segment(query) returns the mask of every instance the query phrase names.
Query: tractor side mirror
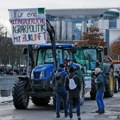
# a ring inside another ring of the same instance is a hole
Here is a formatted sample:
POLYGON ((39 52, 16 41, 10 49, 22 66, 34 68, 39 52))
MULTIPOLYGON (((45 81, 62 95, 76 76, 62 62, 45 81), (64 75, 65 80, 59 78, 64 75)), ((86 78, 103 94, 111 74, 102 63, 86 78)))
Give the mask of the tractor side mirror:
POLYGON ((106 46, 104 49, 104 55, 108 55, 108 50, 106 46))
POLYGON ((22 54, 23 53, 24 54, 28 54, 28 48, 23 48, 22 54))

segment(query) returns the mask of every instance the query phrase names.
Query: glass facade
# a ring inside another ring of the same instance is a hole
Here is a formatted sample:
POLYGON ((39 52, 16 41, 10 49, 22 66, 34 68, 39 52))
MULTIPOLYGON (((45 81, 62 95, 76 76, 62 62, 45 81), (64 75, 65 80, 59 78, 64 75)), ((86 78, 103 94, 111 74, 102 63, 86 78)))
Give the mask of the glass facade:
MULTIPOLYGON (((81 38, 82 34, 82 21, 84 21, 88 22, 89 18, 68 18, 70 19, 65 19, 66 22, 72 22, 72 40, 79 40, 81 38)), ((91 21, 94 19, 90 19, 91 21)), ((91 23, 92 25, 94 24, 92 23, 91 23)))
POLYGON ((58 41, 62 41, 62 40, 69 42, 67 41, 71 42, 76 41, 81 39, 83 32, 87 32, 87 28, 92 26, 96 26, 97 27, 101 30, 104 30, 105 35, 103 36, 107 42, 108 45, 109 43, 110 35, 109 31, 111 30, 109 29, 118 29, 119 27, 118 23, 117 22, 118 17, 119 19, 119 14, 120 14, 119 10, 115 9, 109 9, 99 16, 99 15, 94 18, 91 17, 93 16, 86 17, 82 17, 74 16, 74 19, 72 15, 71 16, 71 17, 64 18, 64 16, 62 17, 57 17, 49 15, 47 15, 47 19, 50 21, 54 21, 55 23, 55 24, 53 23, 56 33, 56 40, 58 41), (99 23, 99 19, 103 20, 103 23, 101 20, 99 23))
POLYGON ((109 28, 114 28, 114 30, 117 26, 117 20, 116 19, 114 20, 109 20, 109 28))

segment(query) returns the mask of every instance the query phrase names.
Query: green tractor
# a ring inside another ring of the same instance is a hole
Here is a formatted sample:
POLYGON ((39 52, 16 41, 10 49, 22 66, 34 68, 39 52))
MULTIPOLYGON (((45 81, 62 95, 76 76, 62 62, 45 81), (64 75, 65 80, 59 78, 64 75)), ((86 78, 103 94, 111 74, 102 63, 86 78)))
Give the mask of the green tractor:
POLYGON ((103 72, 106 77, 107 84, 105 85, 106 89, 105 96, 108 97, 112 97, 114 93, 115 89, 115 84, 116 86, 115 82, 113 72, 114 74, 114 67, 112 63, 112 61, 111 63, 109 59, 105 60, 105 58, 107 54, 107 49, 101 46, 91 45, 92 46, 84 45, 77 45, 76 47, 76 51, 75 60, 78 64, 82 64, 84 67, 85 72, 86 70, 85 75, 85 88, 86 92, 90 92, 90 95, 91 99, 95 99, 96 93, 96 92, 95 75, 93 74, 95 69, 98 62, 98 60, 100 64, 99 65, 101 68, 103 72))

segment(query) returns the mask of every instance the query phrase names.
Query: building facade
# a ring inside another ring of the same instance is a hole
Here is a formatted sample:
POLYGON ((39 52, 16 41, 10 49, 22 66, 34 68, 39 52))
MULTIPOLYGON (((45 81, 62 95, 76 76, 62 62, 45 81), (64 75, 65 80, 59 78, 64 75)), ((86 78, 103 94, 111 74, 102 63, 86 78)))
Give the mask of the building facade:
POLYGON ((109 44, 110 44, 116 39, 119 37, 120 37, 120 17, 119 12, 120 14, 119 8, 110 9, 110 8, 103 8, 99 9, 70 9, 52 10, 48 10, 46 11, 47 15, 47 17, 53 26, 56 32, 56 41, 61 42, 73 42, 79 40, 81 40, 80 39, 84 32, 86 32, 89 27, 95 27, 99 28, 99 30, 103 33, 105 41, 109 44))

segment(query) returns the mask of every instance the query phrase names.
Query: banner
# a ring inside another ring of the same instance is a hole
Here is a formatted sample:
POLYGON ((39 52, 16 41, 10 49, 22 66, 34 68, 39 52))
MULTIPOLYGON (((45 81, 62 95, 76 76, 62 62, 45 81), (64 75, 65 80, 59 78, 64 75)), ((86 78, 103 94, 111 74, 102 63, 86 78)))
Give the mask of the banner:
POLYGON ((29 45, 36 44, 34 45, 38 44, 38 45, 42 44, 46 44, 47 40, 47 33, 46 20, 45 9, 43 8, 33 8, 31 9, 9 9, 9 16, 12 29, 12 34, 13 38, 12 36, 13 44, 16 45, 29 45))

